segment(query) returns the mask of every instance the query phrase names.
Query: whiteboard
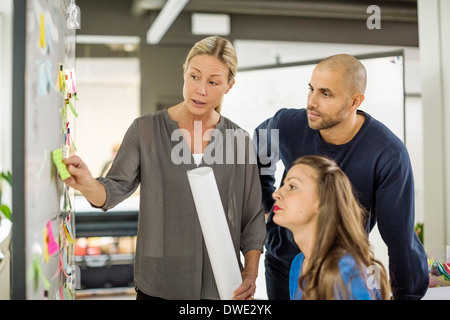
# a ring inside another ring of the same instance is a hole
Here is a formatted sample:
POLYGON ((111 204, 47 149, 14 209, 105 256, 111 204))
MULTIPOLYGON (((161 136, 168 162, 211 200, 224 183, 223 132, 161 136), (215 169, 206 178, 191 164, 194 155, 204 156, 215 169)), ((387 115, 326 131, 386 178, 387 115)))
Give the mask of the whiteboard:
POLYGON ((67 71, 75 67, 75 30, 67 28, 67 10, 70 0, 34 0, 26 2, 26 46, 24 87, 25 85, 25 170, 24 174, 25 234, 26 294, 26 299, 62 299, 75 297, 73 277, 69 279, 74 264, 74 244, 66 241, 63 222, 73 230, 74 219, 70 219, 70 206, 64 205, 64 200, 70 200, 69 196, 63 198, 64 193, 69 191, 59 179, 51 159, 51 151, 60 148, 64 145, 64 120, 63 113, 65 92, 58 87, 61 63, 67 71), (46 244, 53 239, 59 248, 55 253, 52 248, 47 260, 46 252, 51 248, 46 244))

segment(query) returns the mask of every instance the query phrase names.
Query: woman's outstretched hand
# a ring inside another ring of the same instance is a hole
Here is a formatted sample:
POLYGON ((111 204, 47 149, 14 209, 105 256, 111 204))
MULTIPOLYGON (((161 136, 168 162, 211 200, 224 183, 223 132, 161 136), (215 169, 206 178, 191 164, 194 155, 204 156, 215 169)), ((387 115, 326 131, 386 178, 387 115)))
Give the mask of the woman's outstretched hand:
POLYGON ((62 181, 67 185, 81 192, 86 198, 90 202, 94 205, 99 207, 103 206, 106 201, 106 191, 103 185, 94 178, 86 164, 82 160, 79 156, 74 155, 64 159, 62 159, 71 175, 72 176, 62 181))

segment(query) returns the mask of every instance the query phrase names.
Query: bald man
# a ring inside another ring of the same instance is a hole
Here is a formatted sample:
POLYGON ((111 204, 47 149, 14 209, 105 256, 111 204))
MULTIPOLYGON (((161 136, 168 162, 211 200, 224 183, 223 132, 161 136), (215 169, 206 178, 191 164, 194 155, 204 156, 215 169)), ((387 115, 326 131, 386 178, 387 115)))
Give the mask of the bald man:
POLYGON ((414 231, 414 178, 408 153, 404 144, 388 128, 368 114, 358 109, 363 102, 367 79, 366 70, 362 63, 351 55, 340 54, 325 59, 316 66, 311 77, 307 102, 307 109, 281 109, 276 114, 259 125, 255 131, 254 143, 258 148, 258 163, 265 210, 269 213, 266 225, 267 232, 265 261, 267 293, 269 298, 278 300, 289 299, 289 274, 292 259, 300 252, 294 241, 290 231, 275 224, 272 219, 273 215, 272 207, 274 202, 272 194, 278 186, 274 186, 275 179, 273 175, 277 161, 281 160, 285 168, 284 176, 298 157, 311 154, 326 156, 335 160, 348 176, 353 185, 361 203, 368 212, 366 228, 369 233, 377 222, 382 237, 388 248, 390 280, 394 299, 421 299, 426 292, 429 280, 426 254, 423 247, 414 231), (273 129, 277 130, 279 137, 278 146, 261 146, 266 140, 270 145, 273 129), (268 136, 261 139, 263 134, 268 136))

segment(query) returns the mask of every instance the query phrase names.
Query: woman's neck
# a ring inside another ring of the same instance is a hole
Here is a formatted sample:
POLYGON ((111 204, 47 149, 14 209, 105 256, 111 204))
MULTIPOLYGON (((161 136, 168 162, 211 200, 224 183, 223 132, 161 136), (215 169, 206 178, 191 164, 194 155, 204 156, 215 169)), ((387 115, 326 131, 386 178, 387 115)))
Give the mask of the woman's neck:
POLYGON ((201 115, 191 114, 183 102, 179 104, 168 109, 168 113, 173 120, 178 122, 179 127, 191 131, 193 131, 195 127, 198 127, 198 122, 201 122, 202 131, 204 132, 209 129, 214 128, 216 124, 220 121, 220 115, 214 109, 201 115))
POLYGON ((213 110, 201 116, 195 115, 189 112, 183 103, 181 103, 168 109, 169 117, 178 123, 178 128, 186 130, 190 133, 188 134, 183 131, 182 133, 186 142, 190 146, 191 154, 202 154, 211 139, 212 131, 208 129, 214 129, 216 125, 220 120, 220 114, 213 110))
POLYGON ((293 231, 294 236, 294 240, 297 245, 300 249, 304 256, 304 260, 302 270, 306 270, 309 266, 309 259, 311 256, 312 252, 314 249, 316 237, 315 236, 315 232, 312 231, 314 230, 301 230, 294 232, 293 231))

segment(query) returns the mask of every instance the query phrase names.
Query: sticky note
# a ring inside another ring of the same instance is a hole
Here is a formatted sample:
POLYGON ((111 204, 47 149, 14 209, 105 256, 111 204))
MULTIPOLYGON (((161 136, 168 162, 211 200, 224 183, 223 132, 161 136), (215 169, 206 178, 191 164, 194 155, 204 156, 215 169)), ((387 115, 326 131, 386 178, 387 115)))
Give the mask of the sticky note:
POLYGON ((48 94, 52 86, 51 79, 51 71, 52 65, 51 61, 47 60, 40 60, 37 62, 38 68, 38 84, 37 88, 38 94, 42 96, 48 94))
POLYGON ((46 46, 45 26, 45 19, 43 14, 41 12, 40 19, 40 31, 39 44, 40 48, 45 48, 46 46))
POLYGON ((63 87, 63 86, 65 83, 64 79, 63 78, 64 71, 63 70, 63 64, 59 63, 59 67, 57 81, 57 87, 59 91, 62 91, 63 87))
POLYGON ((44 246, 44 251, 43 256, 44 262, 48 262, 49 260, 48 244, 48 240, 47 229, 45 229, 43 230, 44 246))
POLYGON ((70 173, 68 171, 66 166, 63 161, 63 156, 62 149, 60 148, 55 150, 54 149, 51 153, 52 155, 52 159, 55 164, 60 175, 62 180, 66 180, 67 178, 71 177, 70 173))
POLYGON ((75 117, 78 117, 78 115, 72 103, 72 99, 69 99, 69 105, 72 112, 75 117))
POLYGON ((36 254, 33 259, 33 267, 34 287, 35 292, 38 289, 39 277, 42 281, 46 290, 49 290, 51 286, 50 282, 49 282, 45 276, 41 265, 39 260, 39 255, 36 254))
POLYGON ((48 253, 52 256, 55 252, 59 251, 59 247, 55 240, 52 229, 51 225, 51 221, 49 221, 46 226, 47 240, 48 253))
POLYGON ((67 240, 71 243, 75 243, 74 237, 73 236, 71 232, 71 228, 67 221, 66 220, 63 224, 63 226, 66 236, 67 240))
POLYGON ((71 72, 70 71, 70 75, 72 82, 72 92, 76 95, 77 92, 76 87, 75 72, 73 68, 71 72))

